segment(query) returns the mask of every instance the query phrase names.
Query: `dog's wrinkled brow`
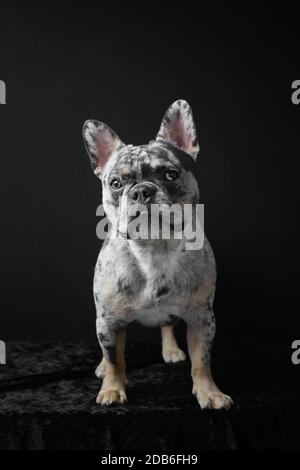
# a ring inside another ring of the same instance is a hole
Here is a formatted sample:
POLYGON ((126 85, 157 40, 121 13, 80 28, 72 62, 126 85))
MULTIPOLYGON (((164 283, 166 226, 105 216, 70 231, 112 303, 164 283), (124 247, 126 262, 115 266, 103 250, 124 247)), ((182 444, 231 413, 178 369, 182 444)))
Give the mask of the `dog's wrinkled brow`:
POLYGON ((143 178, 147 178, 151 175, 155 175, 159 176, 166 172, 166 171, 171 169, 178 170, 179 173, 181 167, 177 164, 177 165, 170 162, 164 162, 163 160, 158 162, 155 166, 148 164, 143 163, 141 166, 141 170, 143 178))
POLYGON ((187 171, 189 171, 196 176, 196 163, 191 156, 182 150, 169 143, 165 141, 160 141, 158 145, 155 141, 155 145, 151 146, 151 152, 154 152, 155 155, 165 161, 170 161, 170 156, 178 160, 183 168, 187 171))
POLYGON ((127 165, 123 165, 118 168, 118 174, 121 176, 126 177, 130 177, 132 174, 133 173, 132 168, 130 165, 126 164, 127 165))

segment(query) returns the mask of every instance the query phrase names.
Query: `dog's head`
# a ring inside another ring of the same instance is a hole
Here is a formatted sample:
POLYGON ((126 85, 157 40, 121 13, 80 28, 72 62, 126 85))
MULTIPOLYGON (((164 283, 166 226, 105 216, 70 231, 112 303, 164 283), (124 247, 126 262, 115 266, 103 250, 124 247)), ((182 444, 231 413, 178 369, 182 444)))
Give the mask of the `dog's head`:
POLYGON ((113 130, 101 122, 93 120, 85 121, 83 128, 83 136, 86 148, 89 155, 94 173, 101 179, 103 187, 103 204, 107 217, 112 223, 115 219, 111 213, 121 212, 122 201, 125 197, 128 204, 134 206, 138 204, 148 207, 152 204, 163 204, 171 207, 175 202, 180 205, 197 203, 199 198, 198 185, 193 173, 195 163, 199 149, 191 108, 185 100, 178 100, 171 105, 163 118, 159 132, 155 140, 146 145, 135 146, 124 144, 113 130))

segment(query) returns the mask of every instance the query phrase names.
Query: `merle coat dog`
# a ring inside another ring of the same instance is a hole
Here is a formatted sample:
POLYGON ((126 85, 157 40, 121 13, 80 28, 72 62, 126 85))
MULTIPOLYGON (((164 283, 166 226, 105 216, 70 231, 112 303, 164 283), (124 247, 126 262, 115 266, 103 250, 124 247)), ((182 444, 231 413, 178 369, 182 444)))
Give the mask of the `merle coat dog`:
POLYGON ((83 127, 84 142, 95 174, 102 181, 104 210, 112 225, 111 233, 103 245, 96 264, 94 280, 94 294, 97 316, 96 327, 103 358, 96 370, 96 376, 104 378, 96 402, 102 405, 126 402, 126 382, 124 352, 125 344, 125 327, 135 320, 147 326, 161 326, 163 359, 167 362, 185 361, 185 353, 178 347, 174 334, 174 323, 178 317, 187 322, 187 340, 193 384, 193 392, 202 408, 230 408, 232 399, 220 391, 213 380, 210 367, 210 353, 215 331, 215 321, 213 306, 216 281, 216 270, 213 252, 206 237, 200 249, 187 250, 185 239, 134 239, 112 236, 118 233, 120 220, 125 217, 123 202, 133 206, 139 203, 149 207, 153 204, 163 204, 170 206, 175 203, 196 205, 199 201, 199 189, 193 171, 199 148, 191 108, 185 100, 178 100, 170 106, 163 119, 157 138, 146 145, 136 146, 124 144, 108 126, 95 120, 87 120, 83 127))

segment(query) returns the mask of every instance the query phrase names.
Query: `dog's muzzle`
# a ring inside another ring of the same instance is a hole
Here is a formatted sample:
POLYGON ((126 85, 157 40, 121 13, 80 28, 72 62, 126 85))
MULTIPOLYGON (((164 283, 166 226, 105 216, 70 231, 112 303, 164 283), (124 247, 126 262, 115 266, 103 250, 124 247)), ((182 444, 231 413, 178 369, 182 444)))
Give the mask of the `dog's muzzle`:
POLYGON ((128 199, 132 202, 136 204, 147 204, 152 203, 155 195, 157 191, 157 186, 154 184, 150 182, 142 182, 144 183, 139 183, 132 187, 128 193, 128 199))

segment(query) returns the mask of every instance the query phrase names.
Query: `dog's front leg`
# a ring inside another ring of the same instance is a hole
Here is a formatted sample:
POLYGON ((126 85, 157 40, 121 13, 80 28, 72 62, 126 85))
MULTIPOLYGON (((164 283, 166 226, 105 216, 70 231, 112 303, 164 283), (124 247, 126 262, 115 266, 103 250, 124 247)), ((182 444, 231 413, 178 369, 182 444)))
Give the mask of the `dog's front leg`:
POLYGON ((207 408, 219 409, 222 408, 230 408, 233 402, 230 397, 222 393, 216 385, 212 377, 210 364, 211 358, 211 350, 215 332, 215 318, 212 308, 208 307, 190 316, 187 322, 187 340, 189 353, 192 365, 193 393, 197 398, 199 404, 202 409, 207 408))
POLYGON ((113 403, 124 403, 127 399, 125 389, 126 380, 125 369, 125 360, 124 356, 125 346, 125 330, 124 328, 116 330, 114 324, 107 321, 97 321, 97 334, 103 355, 102 365, 103 363, 103 380, 101 388, 96 401, 102 405, 110 405, 113 403))

